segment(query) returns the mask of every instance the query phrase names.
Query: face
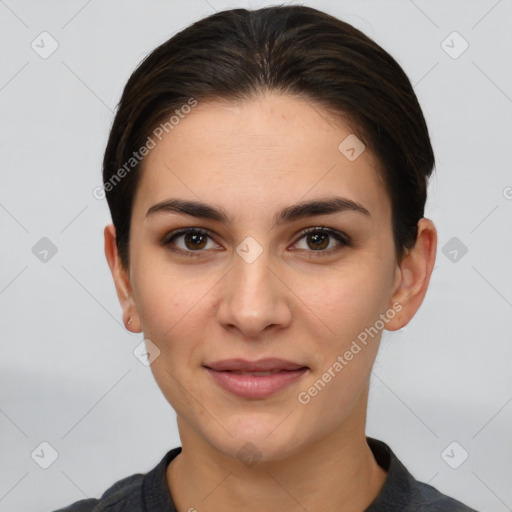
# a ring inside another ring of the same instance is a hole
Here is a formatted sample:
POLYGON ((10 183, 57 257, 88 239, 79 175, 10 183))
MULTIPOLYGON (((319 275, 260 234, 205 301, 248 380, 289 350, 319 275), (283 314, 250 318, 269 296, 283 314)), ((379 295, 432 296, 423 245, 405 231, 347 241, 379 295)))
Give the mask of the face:
POLYGON ((134 201, 131 224, 129 277, 138 321, 145 337, 161 351, 150 367, 160 388, 176 412, 181 434, 192 433, 196 438, 231 458, 247 443, 255 444, 263 460, 276 460, 299 452, 328 435, 364 429, 367 386, 382 332, 383 318, 394 316, 391 298, 396 284, 396 264, 392 233, 390 201, 377 171, 377 162, 368 149, 356 157, 340 143, 352 133, 349 126, 331 118, 321 107, 292 96, 268 94, 250 101, 200 103, 147 154, 134 201), (298 371, 280 369, 278 376, 247 376, 206 369, 225 359, 241 359, 252 362, 274 357, 296 364, 298 371), (351 201, 362 208, 343 208, 343 201, 330 208, 294 208, 297 204, 336 200, 351 201), (176 206, 161 207, 170 200, 193 201, 207 205, 211 210, 176 206))

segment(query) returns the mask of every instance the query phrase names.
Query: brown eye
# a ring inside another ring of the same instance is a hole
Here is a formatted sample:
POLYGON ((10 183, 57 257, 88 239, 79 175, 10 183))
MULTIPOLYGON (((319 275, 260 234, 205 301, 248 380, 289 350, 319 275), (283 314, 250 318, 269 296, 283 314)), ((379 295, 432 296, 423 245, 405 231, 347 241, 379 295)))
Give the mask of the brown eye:
POLYGON ((325 233, 314 232, 316 233, 308 234, 306 235, 306 239, 308 243, 308 246, 314 250, 325 249, 329 244, 329 235, 325 233))
POLYGON ((203 249, 206 244, 206 236, 200 233, 187 233, 183 235, 184 239, 185 247, 193 249, 203 249))
POLYGON ((319 228, 311 228, 303 232, 298 241, 305 239, 305 247, 298 247, 299 249, 303 249, 312 252, 326 253, 329 254, 340 249, 345 246, 350 247, 352 243, 349 237, 338 231, 321 227, 319 228), (332 239, 337 240, 338 244, 331 244, 332 239))
MULTIPOLYGON (((195 228, 188 228, 174 232, 167 236, 162 240, 162 244, 170 250, 181 253, 188 256, 195 256, 194 252, 200 253, 204 252, 203 249, 207 248, 208 240, 212 238, 207 231, 195 228)), ((213 246, 209 248, 219 247, 212 241, 213 246)))

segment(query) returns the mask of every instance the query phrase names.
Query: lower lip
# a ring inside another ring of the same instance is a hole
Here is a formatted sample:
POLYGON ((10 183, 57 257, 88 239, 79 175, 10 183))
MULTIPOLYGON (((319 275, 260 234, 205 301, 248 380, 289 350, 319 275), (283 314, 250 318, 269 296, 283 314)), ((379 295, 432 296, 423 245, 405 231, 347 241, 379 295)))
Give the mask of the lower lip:
POLYGON ((212 376, 221 387, 235 395, 247 398, 264 398, 270 396, 275 393, 296 382, 305 374, 308 368, 303 368, 296 370, 283 370, 275 374, 263 376, 237 374, 229 371, 218 371, 206 368, 207 372, 212 376))

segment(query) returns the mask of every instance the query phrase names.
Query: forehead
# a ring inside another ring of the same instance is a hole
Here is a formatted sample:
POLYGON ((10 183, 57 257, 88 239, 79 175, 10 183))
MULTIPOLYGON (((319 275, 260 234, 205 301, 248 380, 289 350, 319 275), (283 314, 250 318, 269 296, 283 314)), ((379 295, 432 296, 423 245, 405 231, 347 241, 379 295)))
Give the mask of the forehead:
POLYGON ((374 218, 388 221, 390 217, 390 202, 378 170, 379 163, 370 151, 361 146, 348 124, 332 116, 318 104, 290 95, 265 94, 249 100, 201 102, 169 128, 145 158, 141 170, 142 174, 135 197, 133 215, 144 215, 153 204, 174 197, 201 200, 233 212, 233 217, 271 217, 275 210, 299 201, 334 195, 343 196, 363 204, 374 218))

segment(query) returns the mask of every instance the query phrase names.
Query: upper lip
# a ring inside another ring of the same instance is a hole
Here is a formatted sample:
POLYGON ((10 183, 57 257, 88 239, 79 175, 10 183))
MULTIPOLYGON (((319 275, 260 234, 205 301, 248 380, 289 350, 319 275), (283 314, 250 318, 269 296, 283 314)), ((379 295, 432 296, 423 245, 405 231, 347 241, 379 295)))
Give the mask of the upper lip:
POLYGON ((251 361, 237 358, 235 359, 231 359, 221 360, 203 365, 209 368, 218 371, 239 371, 252 372, 278 370, 296 370, 301 368, 305 368, 307 366, 277 358, 267 358, 256 361, 251 361))

